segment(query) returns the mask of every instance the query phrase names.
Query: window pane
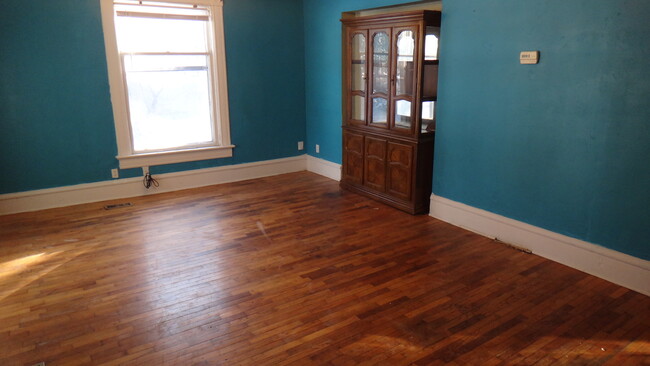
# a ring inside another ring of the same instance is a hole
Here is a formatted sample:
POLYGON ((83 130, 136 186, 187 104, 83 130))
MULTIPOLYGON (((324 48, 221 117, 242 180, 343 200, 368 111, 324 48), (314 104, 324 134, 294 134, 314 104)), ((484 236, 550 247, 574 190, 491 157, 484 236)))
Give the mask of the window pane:
POLYGON ((133 135, 134 151, 166 149, 212 142, 214 138, 211 120, 209 82, 206 56, 194 56, 193 62, 183 63, 188 61, 186 56, 139 56, 125 58, 125 65, 130 117, 133 135), (151 70, 133 65, 143 65, 149 63, 153 65, 151 70), (203 63, 196 62, 202 57, 203 63))
POLYGON ((116 30, 119 52, 123 53, 140 52, 207 52, 206 26, 209 22, 198 20, 168 19, 147 18, 123 16, 116 16, 116 30))
POLYGON ((125 72, 135 72, 139 71, 143 72, 148 71, 179 71, 202 70, 207 69, 207 64, 206 55, 123 55, 125 72))

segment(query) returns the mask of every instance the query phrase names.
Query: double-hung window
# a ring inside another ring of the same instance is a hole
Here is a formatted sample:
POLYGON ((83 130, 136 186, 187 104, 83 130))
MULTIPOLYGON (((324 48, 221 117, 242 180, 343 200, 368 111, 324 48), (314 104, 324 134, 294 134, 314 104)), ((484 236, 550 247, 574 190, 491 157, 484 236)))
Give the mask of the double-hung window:
POLYGON ((101 4, 110 84, 118 147, 118 158, 121 168, 129 168, 233 156, 230 142, 222 8, 222 0, 158 0, 154 1, 100 0, 101 4))

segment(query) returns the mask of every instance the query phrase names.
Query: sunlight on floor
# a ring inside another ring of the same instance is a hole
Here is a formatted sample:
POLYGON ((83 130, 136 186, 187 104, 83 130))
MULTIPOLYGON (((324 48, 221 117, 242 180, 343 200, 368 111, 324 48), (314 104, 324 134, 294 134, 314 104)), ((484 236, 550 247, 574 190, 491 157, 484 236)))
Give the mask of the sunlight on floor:
POLYGON ((31 265, 35 265, 48 259, 57 253, 48 254, 42 253, 38 253, 13 260, 0 264, 0 280, 6 277, 26 269, 31 265))
POLYGON ((58 267, 64 263, 47 266, 39 266, 43 263, 56 257, 60 252, 48 253, 50 254, 43 253, 35 254, 20 258, 0 264, 0 301, 40 278, 54 269, 58 267))
POLYGON ((77 257, 93 249, 96 246, 90 246, 84 250, 71 254, 68 252, 60 251, 49 253, 41 253, 30 255, 5 262, 0 264, 0 302, 16 292, 47 275, 47 274, 71 261, 77 257), (62 259, 56 260, 61 254, 65 254, 62 259))

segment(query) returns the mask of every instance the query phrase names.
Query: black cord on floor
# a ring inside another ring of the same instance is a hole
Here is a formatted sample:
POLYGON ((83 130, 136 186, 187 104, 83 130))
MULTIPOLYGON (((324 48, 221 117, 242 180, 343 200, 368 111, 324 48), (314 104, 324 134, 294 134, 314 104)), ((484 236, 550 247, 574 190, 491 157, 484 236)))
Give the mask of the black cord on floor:
POLYGON ((152 177, 150 173, 146 173, 144 177, 143 182, 144 187, 148 189, 153 185, 154 187, 158 187, 159 185, 158 181, 152 177))

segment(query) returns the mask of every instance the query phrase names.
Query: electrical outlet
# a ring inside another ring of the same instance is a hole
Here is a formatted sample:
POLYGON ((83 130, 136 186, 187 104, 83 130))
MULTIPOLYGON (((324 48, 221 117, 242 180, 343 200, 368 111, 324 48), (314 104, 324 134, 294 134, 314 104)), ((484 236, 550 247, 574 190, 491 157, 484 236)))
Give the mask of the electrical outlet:
POLYGON ((142 167, 143 175, 143 176, 149 173, 149 168, 147 165, 146 167, 142 167))
POLYGON ((112 178, 119 178, 119 170, 117 169, 111 169, 111 172, 112 178))
POLYGON ((315 151, 316 153, 320 153, 320 147, 317 143, 315 146, 315 151))
POLYGON ((299 141, 298 144, 298 150, 303 150, 304 148, 304 143, 303 141, 299 141))

